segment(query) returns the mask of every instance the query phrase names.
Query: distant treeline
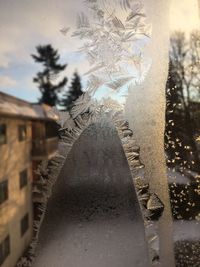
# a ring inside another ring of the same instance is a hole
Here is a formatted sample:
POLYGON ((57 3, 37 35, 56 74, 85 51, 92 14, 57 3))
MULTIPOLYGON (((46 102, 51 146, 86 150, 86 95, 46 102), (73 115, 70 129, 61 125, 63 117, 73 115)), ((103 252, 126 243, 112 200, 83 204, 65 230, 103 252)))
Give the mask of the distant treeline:
POLYGON ((67 77, 61 77, 61 73, 67 68, 67 64, 59 64, 60 56, 57 51, 52 47, 50 43, 46 45, 40 45, 35 48, 37 53, 32 55, 33 59, 38 63, 42 64, 43 70, 37 73, 33 80, 34 82, 38 84, 38 87, 41 93, 41 96, 38 103, 43 103, 52 106, 58 106, 62 107, 62 110, 69 110, 73 107, 73 102, 83 93, 81 83, 80 77, 76 71, 74 74, 71 84, 68 89, 64 89, 68 81, 67 77))

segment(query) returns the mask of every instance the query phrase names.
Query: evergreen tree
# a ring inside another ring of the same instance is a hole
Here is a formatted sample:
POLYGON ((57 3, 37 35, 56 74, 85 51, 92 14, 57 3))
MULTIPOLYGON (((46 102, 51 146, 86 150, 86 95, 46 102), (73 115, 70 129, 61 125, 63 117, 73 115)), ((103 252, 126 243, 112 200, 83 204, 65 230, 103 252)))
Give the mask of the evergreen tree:
POLYGON ((170 165, 183 167, 183 163, 185 161, 184 166, 195 171, 200 171, 200 159, 197 144, 195 140, 195 135, 199 129, 196 127, 194 110, 192 110, 193 96, 191 95, 198 95, 199 81, 199 69, 196 67, 199 57, 200 50, 199 43, 194 43, 195 38, 200 40, 200 34, 193 33, 188 41, 183 33, 177 32, 172 35, 171 40, 169 75, 166 90, 167 107, 166 110, 166 132, 165 139, 167 156, 170 161, 170 165), (190 163, 194 160, 194 164, 190 163))
POLYGON ((83 94, 80 78, 80 77, 76 71, 72 80, 72 81, 71 85, 68 91, 64 94, 62 100, 61 98, 60 105, 65 108, 63 109, 69 111, 73 106, 74 101, 80 96, 83 94))
POLYGON ((58 74, 66 68, 66 64, 62 65, 57 62, 60 58, 60 57, 57 50, 55 50, 50 44, 42 46, 40 45, 36 47, 37 53, 37 55, 32 55, 33 59, 34 57, 35 62, 40 63, 43 65, 44 69, 43 71, 37 73, 36 77, 32 80, 38 84, 39 89, 42 95, 39 101, 40 103, 44 103, 49 105, 52 106, 56 105, 58 102, 58 93, 60 92, 67 82, 67 78, 65 77, 59 82, 56 85, 53 81, 58 75, 58 74))

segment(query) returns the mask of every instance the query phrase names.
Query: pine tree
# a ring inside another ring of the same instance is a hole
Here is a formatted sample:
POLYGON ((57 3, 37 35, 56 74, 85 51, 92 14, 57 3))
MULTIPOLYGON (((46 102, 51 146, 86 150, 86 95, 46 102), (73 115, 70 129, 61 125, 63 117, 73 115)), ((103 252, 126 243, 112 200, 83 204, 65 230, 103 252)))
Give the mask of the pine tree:
POLYGON ((199 43, 193 43, 195 38, 199 41, 200 37, 199 33, 193 33, 188 41, 186 38, 184 33, 180 32, 175 32, 171 38, 171 42, 169 71, 169 75, 166 90, 167 107, 166 108, 166 134, 165 138, 167 155, 171 166, 182 166, 184 161, 184 167, 190 168, 194 171, 200 171, 200 159, 198 150, 198 146, 195 140, 195 136, 198 131, 194 118, 195 116, 194 112, 191 107, 193 102, 192 93, 194 93, 194 89, 199 87, 198 79, 199 71, 199 67, 196 67, 196 62, 198 62, 199 54, 199 43), (190 163, 194 160, 194 164, 190 163))
POLYGON ((32 80, 38 84, 39 89, 41 93, 42 94, 40 99, 39 100, 40 103, 44 103, 49 105, 52 106, 56 105, 58 102, 58 94, 66 84, 67 82, 67 78, 65 77, 59 82, 56 85, 53 81, 58 75, 58 74, 66 68, 66 64, 62 65, 57 62, 60 58, 60 57, 57 50, 55 50, 50 44, 42 46, 40 45, 36 47, 37 53, 37 55, 32 55, 33 59, 34 57, 35 62, 40 63, 43 65, 44 69, 43 71, 37 73, 36 77, 32 80))
POLYGON ((69 111, 73 106, 74 101, 80 96, 83 94, 80 77, 76 71, 72 80, 72 81, 71 85, 68 91, 64 94, 62 100, 61 98, 60 104, 64 109, 65 110, 69 111))

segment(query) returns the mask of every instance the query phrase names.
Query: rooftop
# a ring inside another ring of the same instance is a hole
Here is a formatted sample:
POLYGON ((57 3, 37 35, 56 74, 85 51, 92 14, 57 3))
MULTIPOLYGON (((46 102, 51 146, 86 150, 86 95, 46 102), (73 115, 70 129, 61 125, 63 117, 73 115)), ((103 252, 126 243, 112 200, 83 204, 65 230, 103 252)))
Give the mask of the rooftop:
POLYGON ((32 119, 41 119, 45 120, 54 119, 52 115, 48 112, 51 108, 51 107, 45 104, 34 104, 24 100, 15 97, 2 92, 0 92, 0 116, 3 116, 20 117, 32 119))

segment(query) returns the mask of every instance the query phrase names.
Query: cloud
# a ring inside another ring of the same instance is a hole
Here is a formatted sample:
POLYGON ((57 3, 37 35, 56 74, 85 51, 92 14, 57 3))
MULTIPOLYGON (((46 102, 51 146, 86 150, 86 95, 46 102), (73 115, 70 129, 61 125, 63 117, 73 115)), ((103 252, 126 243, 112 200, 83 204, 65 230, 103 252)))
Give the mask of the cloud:
POLYGON ((0 55, 0 68, 8 68, 9 66, 9 59, 4 55, 0 55))
MULTIPOLYGON (((41 66, 35 63, 30 55, 35 53, 35 47, 40 44, 40 45, 51 43, 54 48, 58 49, 62 63, 68 63, 65 73, 70 80, 71 76, 75 69, 78 69, 80 74, 85 73, 87 64, 83 63, 83 59, 72 52, 77 51, 80 46, 80 40, 70 37, 76 22, 76 16, 82 9, 83 0, 36 0, 32 1, 22 0, 18 1, 8 0, 0 0, 0 34, 1 38, 0 47, 0 71, 4 78, 1 78, 1 87, 5 85, 13 86, 12 90, 14 90, 17 81, 21 88, 24 86, 23 82, 25 79, 30 81, 31 85, 33 76, 41 66), (70 32, 65 36, 59 31, 64 27, 70 27, 70 32)), ((37 90, 36 85, 31 87, 37 90)), ((29 99, 32 99, 31 94, 29 99)))
POLYGON ((0 3, 0 23, 0 27, 1 39, 0 50, 4 52, 14 51, 18 51, 35 46, 40 42, 49 41, 55 43, 60 48, 70 49, 75 46, 70 46, 79 41, 75 40, 68 40, 61 34, 60 29, 64 27, 68 27, 73 28, 76 21, 76 15, 80 10, 82 1, 76 0, 76 4, 74 1, 57 0, 59 1, 51 0, 43 0, 27 1, 23 0, 19 1, 3 0, 0 3))
POLYGON ((8 76, 0 76, 0 88, 12 87, 17 85, 17 81, 12 78, 8 76))

